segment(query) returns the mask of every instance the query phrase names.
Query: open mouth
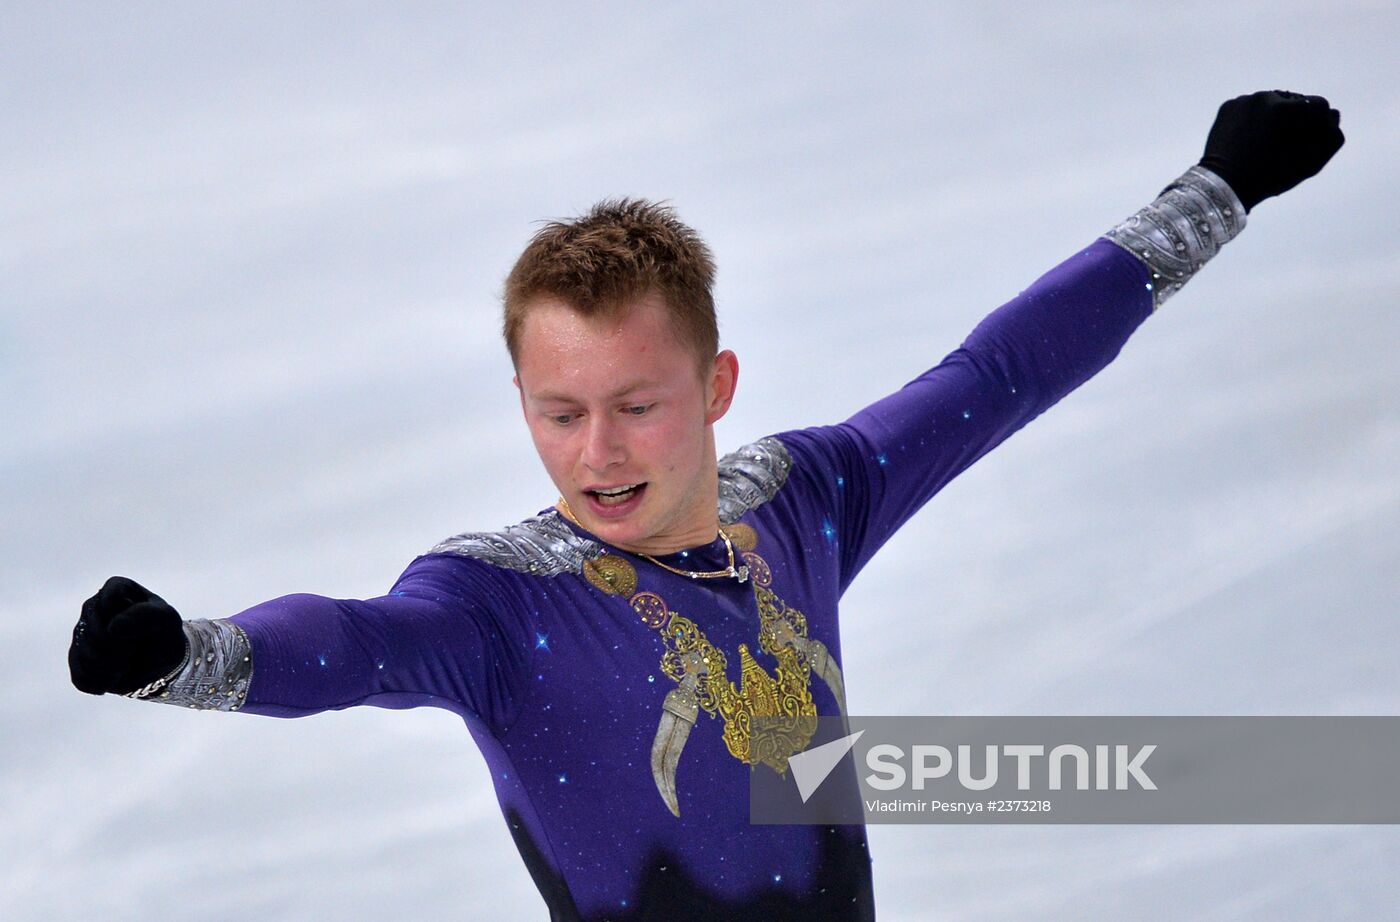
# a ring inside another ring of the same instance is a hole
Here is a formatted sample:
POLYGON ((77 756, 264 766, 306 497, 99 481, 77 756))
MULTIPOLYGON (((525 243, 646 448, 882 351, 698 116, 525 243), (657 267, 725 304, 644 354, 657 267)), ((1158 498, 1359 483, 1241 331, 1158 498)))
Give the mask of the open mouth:
POLYGON ((609 513, 618 514, 625 512, 639 502, 646 489, 647 483, 641 482, 594 490, 585 490, 584 492, 595 511, 605 515, 609 513))

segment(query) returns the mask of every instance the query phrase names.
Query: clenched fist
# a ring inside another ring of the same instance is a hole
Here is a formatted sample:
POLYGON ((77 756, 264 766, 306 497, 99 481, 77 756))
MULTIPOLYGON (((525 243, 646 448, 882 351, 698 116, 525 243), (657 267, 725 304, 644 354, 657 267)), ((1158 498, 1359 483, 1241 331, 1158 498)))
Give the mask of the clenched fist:
POLYGON ((69 651, 69 663, 72 682, 80 691, 97 695, 108 693, 128 694, 169 673, 182 662, 186 651, 186 641, 180 615, 162 599, 130 579, 113 575, 98 593, 84 602, 69 651))
POLYGON ((1272 90, 1236 97, 1221 104, 1199 165, 1222 177, 1243 203, 1247 212, 1263 199, 1281 194, 1318 173, 1345 142, 1339 125, 1340 113, 1322 96, 1306 96, 1288 91, 1272 90))

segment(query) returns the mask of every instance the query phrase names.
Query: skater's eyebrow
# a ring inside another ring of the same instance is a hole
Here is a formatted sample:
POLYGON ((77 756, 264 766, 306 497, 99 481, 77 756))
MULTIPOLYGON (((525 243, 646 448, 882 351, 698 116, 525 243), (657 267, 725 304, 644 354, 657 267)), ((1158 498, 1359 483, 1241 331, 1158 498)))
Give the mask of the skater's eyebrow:
MULTIPOLYGON (((615 400, 637 392, 656 388, 660 386, 659 382, 648 380, 641 380, 624 386, 606 395, 605 400, 615 400)), ((576 398, 568 395, 552 391, 543 391, 535 394, 534 399, 544 401, 575 402, 576 398)))

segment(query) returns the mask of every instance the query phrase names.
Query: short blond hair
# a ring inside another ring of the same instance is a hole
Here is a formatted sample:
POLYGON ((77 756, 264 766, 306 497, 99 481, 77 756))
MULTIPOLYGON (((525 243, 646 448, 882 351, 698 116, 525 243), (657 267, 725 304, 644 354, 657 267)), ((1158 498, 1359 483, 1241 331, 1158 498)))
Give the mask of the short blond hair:
POLYGON ((507 277, 503 297, 503 332, 513 363, 518 365, 521 327, 531 305, 543 297, 557 298, 585 316, 617 312, 650 293, 658 294, 670 314, 675 332, 683 343, 695 349, 702 371, 718 352, 718 330, 712 291, 716 266, 710 249, 693 229, 680 221, 672 207, 639 198, 606 199, 571 221, 550 221, 532 238, 507 277))

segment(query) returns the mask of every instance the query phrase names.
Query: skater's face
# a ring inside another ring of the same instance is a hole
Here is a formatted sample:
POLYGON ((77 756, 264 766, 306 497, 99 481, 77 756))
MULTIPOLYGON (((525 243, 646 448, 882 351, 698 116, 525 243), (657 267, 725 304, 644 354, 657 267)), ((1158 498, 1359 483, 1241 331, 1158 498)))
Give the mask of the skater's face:
POLYGON ((654 554, 669 553, 713 541, 717 531, 717 482, 713 424, 728 411, 738 373, 736 356, 726 349, 698 370, 696 352, 678 338, 659 296, 649 294, 616 315, 586 317, 559 300, 543 299, 531 305, 522 324, 515 381, 535 446, 553 482, 581 524, 604 541, 627 550, 654 554))

